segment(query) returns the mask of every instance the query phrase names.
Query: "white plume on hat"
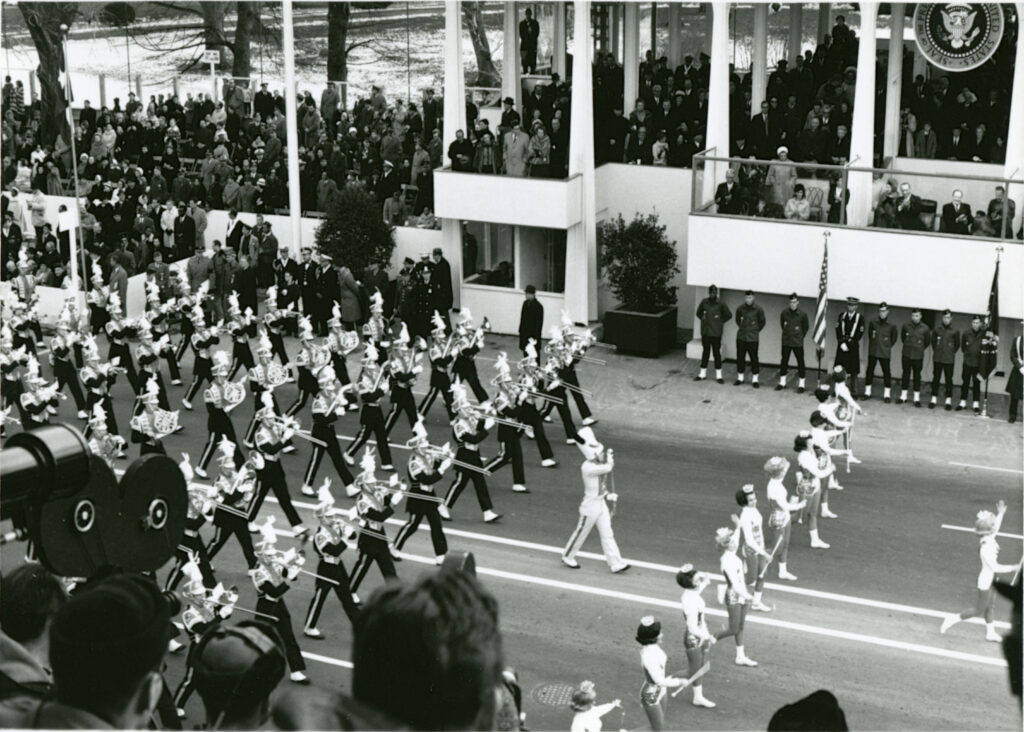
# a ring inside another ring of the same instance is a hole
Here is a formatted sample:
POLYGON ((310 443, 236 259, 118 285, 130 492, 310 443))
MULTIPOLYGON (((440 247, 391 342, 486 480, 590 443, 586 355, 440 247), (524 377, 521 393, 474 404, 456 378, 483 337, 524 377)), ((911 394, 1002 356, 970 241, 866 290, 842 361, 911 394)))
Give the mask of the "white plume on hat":
POLYGON ((460 319, 463 324, 472 324, 472 315, 470 309, 467 307, 462 307, 460 311, 460 319))
POLYGON ((374 452, 372 448, 368 446, 364 451, 364 453, 360 461, 360 466, 363 472, 373 474, 376 469, 376 461, 374 452))
POLYGON ((434 332, 439 332, 442 334, 446 331, 447 325, 438 310, 434 310, 431 320, 434 327, 434 332))
POLYGON ((107 420, 105 411, 101 403, 96 403, 93 407, 89 420, 89 424, 94 427, 98 425, 106 426, 107 420))
POLYGON ((330 490, 330 480, 325 478, 324 482, 317 491, 318 503, 318 510, 324 509, 328 509, 334 506, 335 500, 330 490))

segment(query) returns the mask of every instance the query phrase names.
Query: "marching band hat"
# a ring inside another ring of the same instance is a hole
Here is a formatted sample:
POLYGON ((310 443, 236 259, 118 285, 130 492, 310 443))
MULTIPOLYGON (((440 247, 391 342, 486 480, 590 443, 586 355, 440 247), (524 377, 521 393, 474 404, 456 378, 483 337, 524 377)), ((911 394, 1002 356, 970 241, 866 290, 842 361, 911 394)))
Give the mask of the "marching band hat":
POLYGON ((847 296, 846 301, 848 305, 856 305, 860 304, 860 302, 859 298, 855 297, 848 297, 847 296))
POLYGON ((641 618, 640 623, 637 630, 636 639, 639 644, 646 645, 655 642, 661 633, 661 624, 652 616, 648 615, 641 618))

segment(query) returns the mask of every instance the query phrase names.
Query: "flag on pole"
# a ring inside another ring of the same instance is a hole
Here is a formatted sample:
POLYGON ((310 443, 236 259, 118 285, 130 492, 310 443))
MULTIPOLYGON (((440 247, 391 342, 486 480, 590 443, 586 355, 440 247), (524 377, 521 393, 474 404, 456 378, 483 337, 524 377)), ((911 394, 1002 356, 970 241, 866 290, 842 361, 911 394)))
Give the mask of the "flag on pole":
POLYGON ((989 295, 985 326, 986 330, 998 335, 999 319, 999 298, 998 285, 1000 261, 997 254, 997 259, 989 295))
POLYGON ((818 297, 813 329, 813 339, 819 361, 825 349, 827 326, 827 314, 828 264, 828 251, 827 244, 828 235, 826 231, 823 257, 820 274, 818 297))
POLYGON ((987 401, 987 380, 995 367, 998 355, 999 299, 998 284, 1001 249, 1000 246, 997 250, 997 259, 990 291, 985 322, 985 337, 982 342, 979 367, 980 372, 986 380, 986 403, 987 401))

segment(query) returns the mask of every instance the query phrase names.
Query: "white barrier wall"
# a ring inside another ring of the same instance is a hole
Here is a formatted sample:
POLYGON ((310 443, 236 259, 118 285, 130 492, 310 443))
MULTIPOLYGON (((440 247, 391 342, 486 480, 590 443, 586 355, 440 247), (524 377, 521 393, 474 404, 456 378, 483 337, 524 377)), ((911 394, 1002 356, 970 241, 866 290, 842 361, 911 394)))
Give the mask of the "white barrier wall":
POLYGON ((579 175, 563 180, 487 175, 439 169, 434 171, 435 201, 435 214, 442 218, 459 219, 556 229, 567 229, 580 222, 582 214, 582 179, 579 175))
MULTIPOLYGON (((463 284, 461 306, 470 309, 474 322, 480 323, 484 317, 489 318, 494 334, 518 334, 521 308, 525 297, 521 290, 483 285, 463 284)), ((564 306, 564 296, 560 294, 537 292, 537 299, 544 307, 543 335, 546 338, 552 326, 558 326, 561 321, 561 313, 564 306)))
POLYGON ((959 176, 990 177, 1000 179, 1005 175, 1003 165, 917 158, 897 157, 893 159, 890 167, 898 171, 891 174, 897 181, 910 183, 913 193, 925 199, 936 200, 940 214, 943 205, 950 202, 952 191, 957 188, 963 191, 965 200, 975 211, 979 208, 986 209, 989 201, 995 197, 996 181, 955 179, 959 176), (949 178, 942 178, 908 175, 912 173, 944 173, 949 178))

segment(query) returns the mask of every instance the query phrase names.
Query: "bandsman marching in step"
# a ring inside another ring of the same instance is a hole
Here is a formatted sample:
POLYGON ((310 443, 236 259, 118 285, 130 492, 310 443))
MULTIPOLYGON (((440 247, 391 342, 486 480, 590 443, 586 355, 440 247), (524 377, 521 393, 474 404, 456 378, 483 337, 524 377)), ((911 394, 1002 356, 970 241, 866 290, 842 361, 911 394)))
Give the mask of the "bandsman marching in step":
POLYGON ((438 509, 443 499, 435 493, 434 486, 442 480, 444 474, 452 465, 454 458, 448 445, 437 447, 430 445, 426 432, 420 424, 418 432, 408 444, 413 449, 408 462, 409 493, 407 505, 409 519, 401 528, 395 538, 395 549, 400 552, 408 539, 413 535, 424 518, 428 521, 436 564, 441 565, 448 549, 441 518, 438 509))
POLYGON ((348 373, 347 364, 347 356, 359 347, 359 335, 354 331, 345 331, 343 323, 341 309, 339 303, 335 302, 332 308, 332 317, 327 320, 328 332, 326 343, 331 359, 331 364, 335 371, 337 377, 343 386, 349 384, 351 380, 348 373))
POLYGON ((129 423, 131 432, 130 441, 140 445, 140 456, 148 454, 167 454, 162 442, 163 438, 179 430, 177 411, 173 412, 159 408, 159 386, 155 377, 151 377, 136 399, 138 406, 129 423))
POLYGON ((268 493, 272 491, 296 535, 303 542, 309 538, 309 529, 303 526, 302 521, 292 502, 284 471, 280 462, 283 451, 299 427, 293 418, 279 417, 275 414, 271 395, 265 392, 263 406, 259 412, 261 422, 254 439, 256 453, 253 458, 256 469, 257 483, 257 492, 250 509, 250 520, 254 522, 268 493))
POLYGON ((870 399, 872 394, 872 385, 876 364, 881 366, 883 381, 883 399, 886 404, 891 403, 891 357, 892 347, 897 343, 898 333, 897 327, 888 320, 889 312, 887 303, 883 301, 878 307, 878 316, 869 323, 867 328, 868 346, 868 357, 863 396, 864 400, 870 399))
POLYGON ((255 492, 256 478, 253 468, 255 457, 250 458, 241 468, 236 468, 234 460, 235 446, 228 440, 223 440, 218 447, 219 474, 213 485, 212 497, 215 502, 213 512, 214 535, 208 546, 208 556, 212 560, 233 535, 237 540, 250 570, 256 567, 257 561, 250 532, 250 520, 256 515, 250 508, 255 492))
POLYGON ((903 344, 902 357, 901 394, 898 403, 902 405, 907 402, 908 388, 911 384, 911 375, 913 378, 913 402, 915 407, 921 408, 920 393, 924 354, 931 344, 931 331, 926 324, 922 322, 922 313, 920 308, 914 308, 911 312, 911 320, 901 328, 901 340, 903 344))
POLYGON ((213 382, 204 392, 204 401, 208 412, 207 427, 209 435, 195 473, 202 478, 207 478, 206 469, 219 442, 226 437, 235 447, 235 466, 240 467, 246 459, 238 444, 230 413, 244 401, 245 393, 244 386, 240 383, 227 381, 227 376, 230 362, 226 352, 218 351, 213 354, 211 370, 213 382))
POLYGON ((265 314, 263 318, 264 325, 266 326, 273 353, 280 361, 281 365, 287 369, 292 364, 285 348, 283 337, 284 330, 287 326, 289 317, 296 315, 294 312, 279 308, 277 304, 277 286, 271 286, 266 289, 265 300, 265 314))
POLYGON ((972 394, 972 407, 975 414, 981 415, 980 402, 981 387, 980 364, 982 344, 985 338, 983 324, 984 318, 980 315, 974 315, 971 320, 970 327, 961 333, 961 347, 963 355, 961 377, 962 385, 960 399, 955 411, 961 411, 966 408, 968 392, 972 394))
POLYGON ((595 525, 599 534, 603 553, 612 573, 620 573, 630 568, 621 555, 612 531, 611 520, 618 498, 614 490, 613 476, 614 464, 613 452, 597 441, 591 428, 585 427, 578 431, 579 439, 578 446, 585 459, 581 466, 584 494, 579 509, 579 521, 566 546, 561 559, 564 565, 573 569, 581 568, 574 557, 595 525))
MULTIPOLYGON (((359 519, 358 556, 352 570, 352 591, 357 592, 372 563, 376 563, 384 579, 398 578, 391 552, 384 522, 394 514, 396 508, 405 496, 404 486, 397 480, 397 476, 392 476, 391 487, 379 486, 373 479, 373 487, 362 491, 356 503, 355 509, 359 519)), ((373 476, 373 454, 369 449, 364 453, 363 466, 363 474, 373 476)))
POLYGON ((850 381, 849 386, 852 392, 856 394, 856 378, 860 368, 860 342, 865 332, 865 325, 863 317, 859 310, 860 299, 854 297, 847 297, 847 309, 839 318, 835 329, 838 346, 834 366, 842 366, 849 375, 850 381))
MULTIPOLYGON (((10 303, 10 314, 9 319, 14 331, 14 348, 25 348, 27 352, 35 357, 37 342, 41 342, 41 334, 38 319, 30 309, 30 305, 24 301, 15 297, 10 303)), ((32 306, 36 306, 34 300, 32 306)))
POLYGON ((135 355, 139 365, 138 378, 138 395, 147 389, 151 381, 156 383, 158 391, 158 401, 160 408, 166 410, 170 409, 169 402, 158 363, 160 355, 171 348, 170 341, 166 335, 162 336, 160 341, 154 341, 149 321, 144 317, 139 320, 137 329, 139 340, 135 355))
POLYGON ((392 345, 387 323, 383 315, 383 296, 378 290, 369 296, 369 316, 363 327, 363 335, 365 343, 372 343, 379 358, 382 362, 386 359, 387 350, 392 345))
POLYGON ((320 389, 315 373, 329 362, 329 355, 326 348, 316 345, 312 324, 308 317, 300 316, 298 322, 300 349, 295 360, 298 376, 298 395, 295 401, 285 412, 286 416, 292 417, 299 413, 306 405, 310 397, 314 397, 319 393, 320 389))
POLYGON ((358 599, 351 590, 349 577, 341 558, 342 553, 347 549, 356 547, 356 532, 349 513, 334 508, 334 499, 330 491, 330 480, 325 479, 317 494, 319 498, 315 513, 319 526, 313 537, 313 546, 319 558, 314 594, 306 615, 303 632, 306 637, 318 640, 324 639, 325 635, 316 627, 325 602, 332 591, 336 594, 350 622, 354 623, 359 610, 358 599))
MULTIPOLYGON (((248 370, 247 379, 250 390, 254 398, 254 412, 245 433, 243 444, 250 449, 254 446, 254 436, 260 422, 257 413, 264 407, 263 394, 269 393, 275 416, 282 416, 274 394, 273 390, 287 382, 287 372, 283 366, 273 361, 272 345, 266 332, 261 332, 255 356, 256 362, 254 366, 248 370)), ((286 453, 294 451, 294 447, 289 444, 284 448, 286 453)))
POLYGON ((108 431, 109 417, 101 404, 97 403, 93 407, 87 427, 88 439, 88 446, 93 454, 103 459, 109 466, 113 467, 114 460, 125 457, 124 449, 126 444, 123 438, 116 434, 108 431))
POLYGON ((72 352, 75 344, 79 342, 81 336, 73 326, 71 310, 66 307, 62 311, 56 324, 56 335, 51 339, 49 359, 57 382, 57 388, 61 391, 67 386, 75 403, 79 418, 84 419, 88 418, 87 405, 72 358, 72 352))
POLYGON ((200 388, 205 381, 213 382, 212 367, 212 349, 219 341, 218 329, 214 327, 207 327, 205 323, 205 316, 201 307, 197 305, 193 308, 188 319, 192 326, 192 333, 190 340, 195 355, 193 369, 193 379, 182 401, 183 406, 190 411, 192 407, 192 403, 200 388))
POLYGON ((388 367, 390 375, 390 410, 385 421, 385 434, 390 435, 403 412, 406 416, 412 429, 420 420, 412 390, 418 376, 423 370, 421 362, 426 345, 419 337, 415 343, 411 343, 407 326, 403 321, 400 327, 400 333, 393 341, 389 352, 388 367))
POLYGON ((427 354, 431 365, 430 378, 430 389, 420 404, 418 412, 425 417, 439 394, 442 398, 449 420, 453 419, 451 391, 451 378, 448 372, 456 356, 460 341, 459 335, 455 333, 448 334, 446 324, 439 312, 435 310, 432 319, 433 328, 427 354))
POLYGON ((57 382, 49 384, 40 376, 40 364, 33 355, 29 354, 22 380, 23 384, 23 390, 20 396, 21 407, 24 417, 22 421, 23 429, 27 431, 49 424, 51 416, 56 415, 58 411, 58 406, 62 398, 67 398, 59 390, 57 382))
POLYGON ((945 411, 952 411, 953 379, 955 356, 961 345, 960 334, 952 325, 952 312, 946 308, 941 315, 941 322, 932 333, 933 376, 929 409, 935 409, 943 375, 945 379, 945 399, 944 403, 945 411))
POLYGON ((698 572, 693 565, 688 563, 682 566, 676 576, 677 584, 682 588, 681 607, 685 626, 684 641, 688 662, 688 680, 693 688, 692 705, 707 708, 715 708, 715 704, 703 695, 702 682, 697 682, 698 674, 707 663, 710 648, 717 641, 706 626, 706 604, 702 596, 703 591, 709 586, 712 578, 705 572, 698 572))
POLYGON ((232 339, 232 363, 229 378, 233 380, 239 369, 243 367, 248 371, 254 367, 254 359, 248 340, 257 336, 257 320, 250 307, 243 313, 240 307, 238 293, 233 291, 227 298, 228 306, 228 319, 227 330, 232 339))
POLYGON ((567 312, 563 310, 561 325, 562 341, 566 347, 562 352, 557 374, 561 382, 570 393, 576 405, 583 426, 588 426, 596 424, 598 420, 594 418, 585 398, 587 393, 580 385, 576 371, 577 364, 585 360, 596 361, 585 354, 593 344, 595 340, 592 332, 588 329, 581 334, 575 332, 572 321, 567 312))
POLYGON ((484 335, 490 328, 490 324, 485 317, 479 328, 474 328, 471 313, 468 308, 464 307, 459 312, 460 321, 456 327, 458 332, 460 345, 457 349, 457 355, 452 366, 453 378, 458 379, 471 390, 479 403, 484 404, 490 400, 480 381, 475 362, 475 358, 484 345, 484 335))
POLYGON ((489 428, 494 424, 493 418, 484 415, 482 411, 473 407, 468 400, 465 388, 458 379, 452 384, 453 404, 456 416, 452 423, 452 429, 457 448, 455 460, 456 476, 446 495, 444 502, 437 510, 444 520, 451 520, 451 511, 465 487, 472 481, 484 522, 490 523, 502 518, 493 509, 485 477, 490 474, 483 467, 479 452, 479 445, 487 438, 489 428))
POLYGON ((795 357, 797 368, 798 384, 797 393, 804 394, 806 386, 805 378, 806 374, 804 347, 805 338, 810 329, 808 315, 800 308, 798 295, 794 292, 789 297, 789 306, 780 312, 780 324, 782 332, 781 345, 781 357, 779 375, 779 382, 775 388, 776 391, 784 390, 786 386, 790 355, 795 357))
POLYGON ((194 314, 197 307, 202 310, 202 297, 205 293, 205 288, 201 288, 199 293, 195 296, 190 292, 188 283, 183 279, 179 279, 177 295, 173 301, 180 320, 180 329, 181 339, 176 347, 175 354, 175 361, 180 364, 185 354, 192 343, 192 337, 195 333, 194 314))
POLYGON ((535 441, 541 458, 541 466, 549 468, 557 466, 553 451, 547 438, 541 413, 547 402, 554 398, 547 395, 542 391, 541 383, 549 383, 546 377, 538 367, 535 341, 531 337, 524 348, 525 357, 518 362, 519 380, 515 389, 520 395, 519 404, 516 414, 517 419, 525 425, 525 434, 527 438, 535 441))
POLYGON ((392 459, 380 401, 385 393, 383 383, 388 369, 387 364, 380 364, 377 350, 371 341, 367 341, 361 363, 362 367, 357 383, 357 390, 362 404, 360 414, 360 430, 346 450, 344 457, 350 465, 354 464, 354 455, 367 441, 372 433, 383 462, 382 469, 393 470, 392 459))
POLYGON ((311 434, 314 440, 312 453, 305 472, 301 491, 304 495, 311 496, 317 495, 312 486, 325 453, 328 455, 335 470, 346 489, 353 484, 354 479, 343 456, 338 440, 335 425, 339 417, 344 415, 348 403, 345 394, 350 387, 342 387, 337 381, 333 366, 327 365, 322 368, 317 377, 320 392, 313 398, 312 411, 313 424, 311 434))
POLYGON ((133 391, 138 391, 138 383, 139 379, 130 350, 129 339, 137 335, 137 329, 134 323, 125 319, 119 297, 116 293, 111 293, 108 299, 108 307, 109 319, 105 326, 109 341, 108 360, 115 363, 126 371, 127 377, 133 391))
POLYGON ((726 585, 719 585, 719 601, 725 604, 728 612, 729 624, 727 628, 715 634, 716 641, 733 636, 736 646, 735 664, 745 666, 758 666, 757 662, 749 658, 745 653, 743 636, 747 611, 752 598, 745 583, 743 562, 738 555, 741 529, 737 526, 736 529, 720 528, 716 531, 715 541, 720 553, 720 570, 726 581, 726 585))
POLYGON ((90 313, 90 331, 93 336, 103 332, 108 317, 107 312, 107 298, 109 294, 109 288, 104 285, 104 278, 102 268, 98 261, 94 261, 91 268, 90 285, 87 301, 90 313))
POLYGON ((513 473, 513 492, 529 493, 525 483, 525 472, 521 441, 524 425, 517 420, 521 402, 525 395, 519 390, 511 375, 506 354, 502 351, 496 360, 495 367, 498 373, 491 383, 497 390, 491 404, 494 419, 498 426, 497 435, 500 446, 499 451, 485 467, 488 473, 492 474, 506 465, 511 464, 513 473))
MULTIPOLYGON (((24 347, 15 349, 13 345, 13 333, 6 323, 0 325, 0 374, 2 374, 2 391, 0 395, 4 406, 15 405, 23 422, 27 419, 20 398, 24 390, 22 384, 22 376, 24 368, 28 361, 29 355, 24 347)), ((89 407, 88 401, 86 405, 87 411, 89 407)))
POLYGON ((186 481, 188 496, 188 505, 184 533, 175 551, 175 563, 167 577, 164 588, 165 591, 174 591, 183 576, 187 577, 185 569, 188 564, 194 564, 205 587, 212 588, 217 584, 207 549, 199 533, 202 526, 213 519, 216 505, 218 492, 215 486, 201 484, 193 481, 194 473, 187 453, 183 453, 179 466, 186 481))
MULTIPOLYGON (((165 342, 169 345, 160 349, 159 355, 167 362, 171 385, 181 385, 182 381, 178 364, 176 349, 170 342, 169 333, 169 314, 176 309, 177 303, 173 297, 163 304, 160 298, 160 290, 156 282, 147 280, 145 284, 147 301, 146 306, 146 317, 149 322, 154 340, 161 343, 165 342)), ((181 326, 184 328, 184 319, 181 326)))
POLYGON ((551 421, 550 412, 556 409, 563 424, 566 444, 577 445, 577 432, 568 401, 568 390, 559 375, 562 366, 569 358, 569 347, 563 337, 561 328, 552 325, 549 342, 543 347, 546 357, 544 365, 536 372, 542 383, 542 392, 546 402, 540 414, 545 421, 551 421))
MULTIPOLYGON (((105 413, 107 430, 110 434, 118 435, 119 431, 114 413, 110 390, 116 382, 117 375, 125 371, 114 362, 101 362, 99 352, 94 337, 90 336, 85 339, 83 347, 83 356, 85 363, 79 373, 81 381, 86 389, 86 398, 87 410, 93 415, 96 405, 100 405, 105 413)), ((86 430, 85 437, 89 437, 92 428, 91 423, 86 430)))

